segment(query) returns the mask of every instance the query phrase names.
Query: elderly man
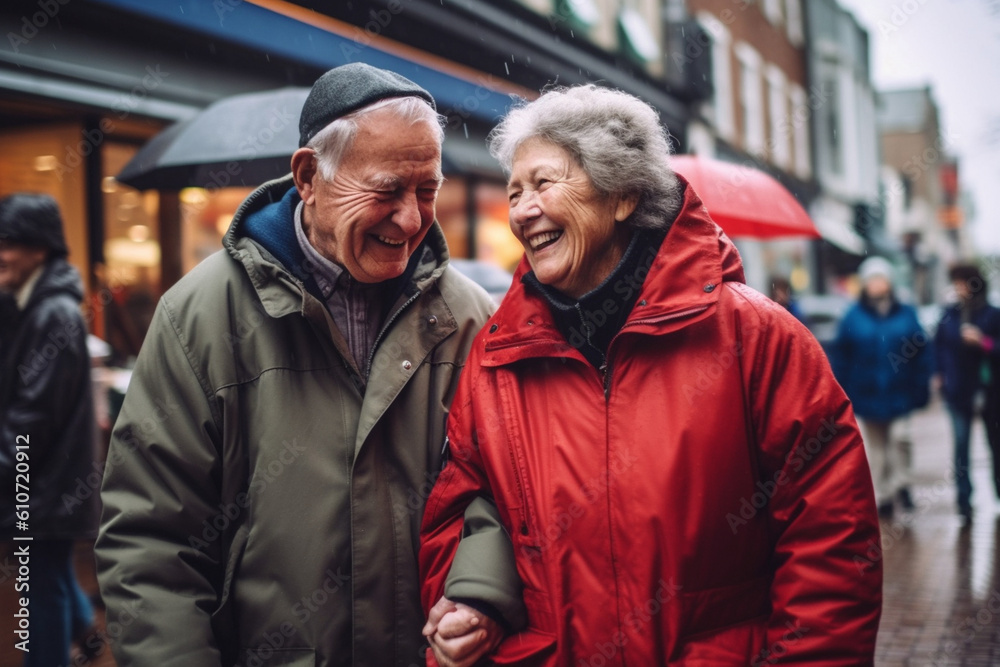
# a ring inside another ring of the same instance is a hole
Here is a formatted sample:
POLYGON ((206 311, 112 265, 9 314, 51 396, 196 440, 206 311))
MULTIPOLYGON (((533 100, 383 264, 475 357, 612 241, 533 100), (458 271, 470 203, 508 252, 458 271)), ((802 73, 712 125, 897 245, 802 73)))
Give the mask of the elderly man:
POLYGON ((31 560, 29 588, 17 587, 21 594, 28 593, 31 632, 23 646, 25 667, 69 664, 71 639, 76 638, 85 656, 101 646, 90 631, 93 620, 92 606, 76 582, 72 559, 74 540, 94 537, 97 524, 96 496, 89 489, 79 490, 94 465, 94 411, 91 396, 90 363, 86 341, 87 331, 80 309, 84 286, 78 273, 65 259, 68 252, 57 202, 48 195, 20 193, 0 199, 0 477, 4 491, 0 499, 0 540, 29 536, 32 540, 16 542, 14 552, 31 560))
MULTIPOLYGON (((416 556, 423 503, 441 465, 446 415, 471 341, 491 311, 488 295, 450 268, 443 233, 434 220, 443 133, 429 93, 400 75, 357 63, 332 69, 316 82, 301 112, 300 147, 291 158, 292 175, 259 187, 240 207, 218 253, 206 260, 163 296, 139 358, 114 434, 102 495, 105 508, 97 550, 100 581, 110 620, 120 624, 121 637, 113 646, 120 665, 421 665, 424 649, 416 556)), ((497 599, 482 594, 486 615, 467 609, 467 624, 452 634, 455 664, 464 664, 501 639, 500 622, 513 622, 501 583, 518 579, 511 572, 498 577, 497 599)), ((476 516, 478 534, 510 551, 506 535, 489 516, 476 516)), ((489 578, 469 572, 469 577, 490 590, 489 578)))

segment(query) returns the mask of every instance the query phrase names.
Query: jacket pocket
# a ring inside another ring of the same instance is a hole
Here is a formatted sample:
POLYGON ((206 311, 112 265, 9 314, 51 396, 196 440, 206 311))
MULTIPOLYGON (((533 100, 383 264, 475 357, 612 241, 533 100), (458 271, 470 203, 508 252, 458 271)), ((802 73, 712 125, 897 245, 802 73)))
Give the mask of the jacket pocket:
POLYGON ((269 645, 252 649, 244 649, 240 656, 246 659, 238 663, 239 667, 246 667, 251 661, 248 656, 253 656, 252 664, 256 667, 312 667, 316 664, 315 649, 304 648, 272 649, 269 645))
POLYGON ((763 576, 732 585, 680 594, 682 627, 680 635, 687 638, 693 638, 714 633, 730 626, 736 626, 761 617, 767 617, 770 612, 770 592, 771 580, 769 576, 763 576))

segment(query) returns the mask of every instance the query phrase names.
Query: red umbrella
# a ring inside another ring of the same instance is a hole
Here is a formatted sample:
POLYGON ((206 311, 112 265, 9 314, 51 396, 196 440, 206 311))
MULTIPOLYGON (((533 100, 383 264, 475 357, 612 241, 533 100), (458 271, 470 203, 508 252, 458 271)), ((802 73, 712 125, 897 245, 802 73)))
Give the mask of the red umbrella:
POLYGON ((676 155, 671 157, 671 163, 675 171, 686 179, 702 200, 712 218, 732 237, 751 237, 761 239, 790 236, 821 237, 812 220, 799 202, 779 181, 761 170, 745 165, 692 155, 676 155))

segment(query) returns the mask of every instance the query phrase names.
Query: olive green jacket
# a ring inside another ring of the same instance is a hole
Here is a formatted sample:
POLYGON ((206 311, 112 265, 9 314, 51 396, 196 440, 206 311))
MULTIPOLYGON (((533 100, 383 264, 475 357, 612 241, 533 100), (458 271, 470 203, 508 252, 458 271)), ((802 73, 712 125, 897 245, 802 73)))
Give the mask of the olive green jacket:
POLYGON ((405 667, 424 664, 416 556, 424 503, 441 466, 448 407, 471 342, 493 308, 485 292, 447 266, 448 255, 441 229, 435 224, 422 247, 427 248, 389 316, 372 357, 366 387, 345 360, 344 344, 324 306, 294 273, 243 231, 244 221, 266 207, 288 216, 298 199, 286 178, 260 187, 242 206, 224 240, 224 250, 205 260, 162 297, 140 355, 113 435, 102 493, 104 511, 96 555, 114 653, 120 665, 360 665, 405 667))

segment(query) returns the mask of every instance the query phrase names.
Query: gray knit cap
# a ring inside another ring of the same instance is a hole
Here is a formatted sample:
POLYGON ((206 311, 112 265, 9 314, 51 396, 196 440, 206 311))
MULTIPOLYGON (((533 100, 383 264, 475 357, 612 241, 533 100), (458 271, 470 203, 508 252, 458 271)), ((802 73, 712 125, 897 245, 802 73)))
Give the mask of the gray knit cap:
POLYGON ((329 70, 315 82, 304 104, 299 121, 300 139, 299 146, 303 147, 320 131, 333 121, 367 105, 386 98, 414 96, 424 99, 436 110, 434 99, 428 91, 406 78, 394 72, 374 67, 364 63, 351 63, 329 70))

